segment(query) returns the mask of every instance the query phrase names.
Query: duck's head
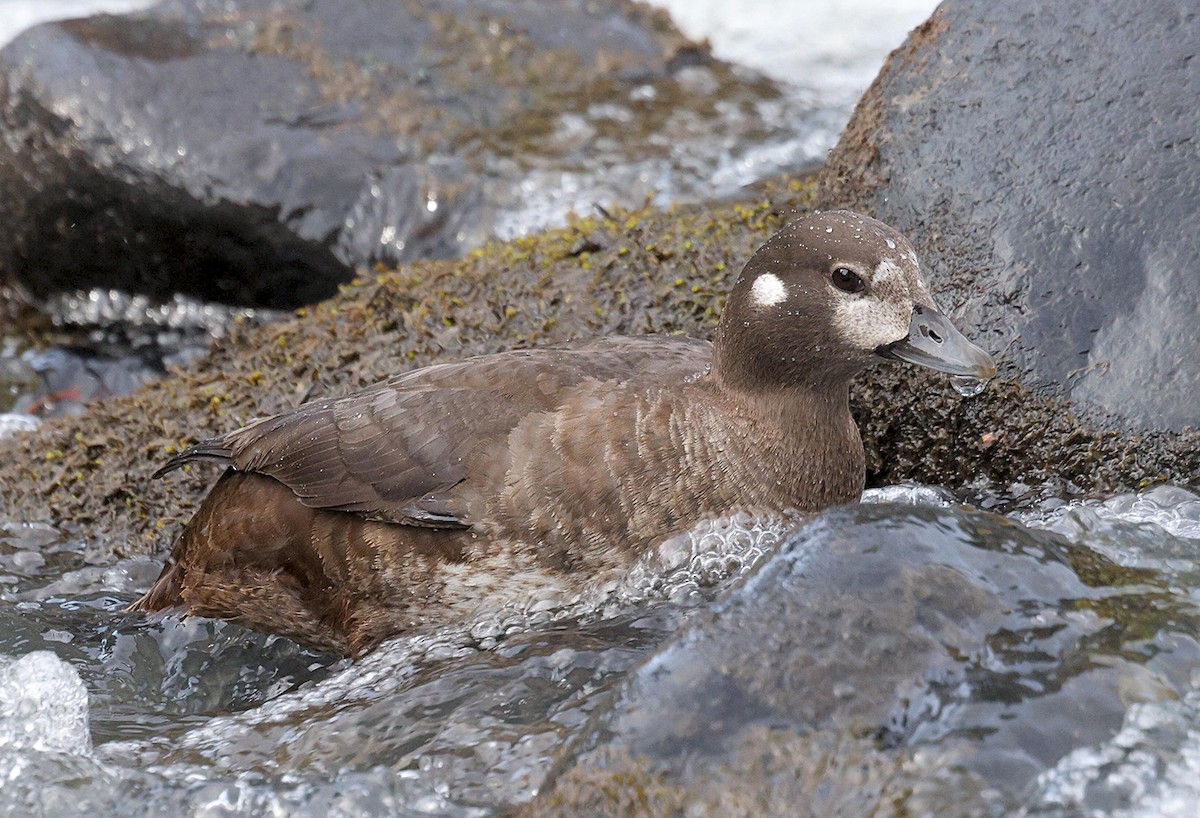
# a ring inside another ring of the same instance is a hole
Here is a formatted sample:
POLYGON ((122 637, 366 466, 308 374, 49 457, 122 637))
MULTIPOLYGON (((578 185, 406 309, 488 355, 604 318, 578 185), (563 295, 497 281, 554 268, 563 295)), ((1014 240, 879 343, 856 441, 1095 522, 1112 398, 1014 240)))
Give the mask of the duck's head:
POLYGON ((881 357, 908 361, 954 375, 986 379, 996 374, 993 358, 962 335, 936 306, 925 282, 912 246, 898 231, 875 219, 845 210, 810 214, 784 227, 756 252, 740 275, 726 303, 717 337, 713 374, 727 384, 743 389, 796 384, 824 385, 846 381, 881 357))

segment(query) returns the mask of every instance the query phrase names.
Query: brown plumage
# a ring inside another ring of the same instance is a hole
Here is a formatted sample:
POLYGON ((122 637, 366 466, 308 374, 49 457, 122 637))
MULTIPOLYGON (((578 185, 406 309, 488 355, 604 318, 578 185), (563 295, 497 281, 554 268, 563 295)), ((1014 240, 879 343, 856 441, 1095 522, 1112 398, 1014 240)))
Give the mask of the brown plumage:
POLYGON ((936 312, 908 243, 890 227, 857 214, 834 212, 803 218, 774 236, 747 264, 728 300, 715 345, 683 338, 619 338, 487 356, 415 370, 341 398, 322 399, 198 444, 168 461, 156 477, 195 460, 213 460, 229 467, 179 537, 158 581, 132 608, 147 611, 174 609, 230 619, 344 654, 366 650, 390 636, 464 619, 485 603, 517 599, 542 584, 576 589, 624 570, 665 538, 710 517, 742 510, 760 513, 808 512, 857 499, 864 484, 863 447, 848 408, 848 381, 879 355, 904 358, 960 374, 991 375, 991 361, 936 312))

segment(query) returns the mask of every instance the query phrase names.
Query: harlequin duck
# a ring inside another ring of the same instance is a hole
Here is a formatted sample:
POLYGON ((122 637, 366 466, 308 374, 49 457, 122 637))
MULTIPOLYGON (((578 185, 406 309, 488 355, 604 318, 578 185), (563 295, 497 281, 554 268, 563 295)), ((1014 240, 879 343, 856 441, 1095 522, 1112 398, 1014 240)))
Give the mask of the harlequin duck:
POLYGON ((155 477, 196 461, 213 460, 228 467, 180 535, 155 585, 131 608, 144 611, 174 610, 225 618, 340 654, 361 653, 387 638, 464 619, 488 600, 516 600, 542 586, 578 587, 627 568, 665 538, 708 518, 734 513, 810 512, 858 499, 864 487, 864 452, 848 403, 850 379, 880 357, 911 361, 951 374, 987 378, 996 374, 992 358, 961 335, 935 306, 908 240, 882 222, 851 212, 824 212, 802 217, 776 234, 751 257, 728 296, 714 343, 671 337, 619 337, 483 356, 409 372, 345 396, 318 400, 197 444, 168 460, 155 477))

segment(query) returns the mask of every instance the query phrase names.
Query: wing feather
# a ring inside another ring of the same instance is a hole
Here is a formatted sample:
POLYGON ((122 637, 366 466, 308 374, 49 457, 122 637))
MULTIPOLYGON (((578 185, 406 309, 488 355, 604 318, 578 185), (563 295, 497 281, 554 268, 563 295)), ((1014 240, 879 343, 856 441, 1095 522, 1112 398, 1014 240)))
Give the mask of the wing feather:
POLYGON ((573 348, 554 348, 503 353, 415 370, 343 397, 318 399, 281 415, 260 419, 227 434, 198 443, 167 461, 155 474, 156 478, 192 461, 217 461, 241 470, 266 474, 284 483, 306 506, 355 512, 371 519, 427 527, 463 527, 471 525, 471 497, 490 495, 500 490, 509 432, 529 413, 555 410, 566 392, 588 382, 644 380, 660 383, 697 376, 708 365, 711 349, 707 343, 683 338, 627 338, 593 342, 573 348))

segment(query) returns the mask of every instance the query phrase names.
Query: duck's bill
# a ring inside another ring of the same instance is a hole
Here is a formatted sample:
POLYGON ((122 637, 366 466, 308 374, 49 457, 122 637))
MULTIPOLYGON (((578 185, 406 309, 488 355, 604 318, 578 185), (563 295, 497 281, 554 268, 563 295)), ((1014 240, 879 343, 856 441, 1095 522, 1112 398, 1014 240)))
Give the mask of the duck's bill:
POLYGON ((878 347, 876 351, 881 357, 914 363, 953 375, 985 379, 993 378, 996 373, 995 363, 989 354, 968 340, 950 321, 946 316, 931 307, 919 304, 915 306, 908 336, 898 341, 878 347))

